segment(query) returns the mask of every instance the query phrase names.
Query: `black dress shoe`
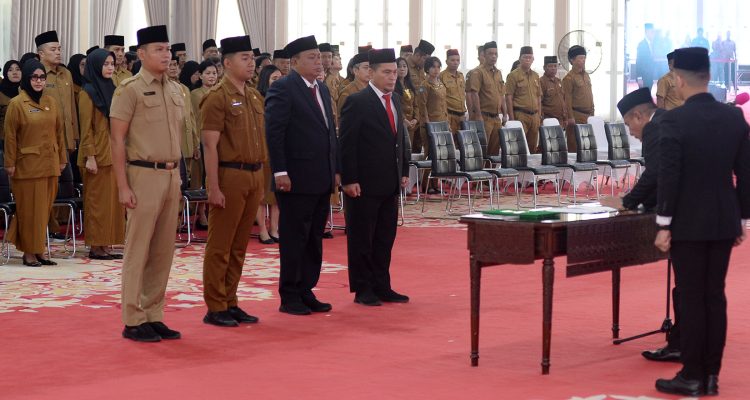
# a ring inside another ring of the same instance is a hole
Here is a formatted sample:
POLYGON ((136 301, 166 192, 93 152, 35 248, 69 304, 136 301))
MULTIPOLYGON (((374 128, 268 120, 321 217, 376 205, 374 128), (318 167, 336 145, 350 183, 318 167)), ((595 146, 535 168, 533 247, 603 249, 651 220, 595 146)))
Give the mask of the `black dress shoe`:
POLYGON ((719 396, 718 375, 708 375, 706 380, 705 387, 705 395, 710 396, 719 396))
POLYGON ((111 255, 107 254, 101 254, 89 253, 88 257, 89 259, 98 260, 112 260, 114 259, 111 255))
POLYGON ((259 318, 248 314, 243 310, 237 306, 229 307, 228 310, 229 313, 232 318, 239 323, 255 323, 259 322, 259 318))
POLYGON ((679 372, 673 379, 658 379, 655 384, 656 389, 662 393, 675 394, 690 396, 699 396, 703 391, 703 386, 701 380, 692 380, 683 378, 679 372))
POLYGON ((652 361, 671 362, 679 362, 681 354, 680 350, 667 347, 663 347, 652 351, 643 351, 642 356, 647 359, 652 361))
POLYGON ((107 255, 111 257, 114 260, 120 260, 124 258, 125 257, 121 254, 115 253, 107 253, 107 255))
POLYGON ((210 311, 203 317, 203 323, 210 324, 222 327, 238 327, 239 323, 234 319, 228 311, 210 312, 210 311))
POLYGON ((38 267, 42 266, 42 263, 36 259, 33 260, 35 261, 28 261, 24 258, 22 258, 23 265, 33 267, 38 267))
POLYGON ((356 303, 368 306, 381 306, 382 304, 381 302, 375 294, 369 291, 364 292, 360 292, 356 293, 354 301, 356 303))
POLYGON ((271 238, 265 239, 265 240, 260 237, 258 239, 261 244, 270 245, 270 244, 274 244, 276 242, 271 238))
POLYGON ((332 311, 332 305, 328 303, 321 302, 315 298, 311 299, 303 299, 304 305, 308 307, 312 312, 316 312, 320 313, 332 311))
POLYGON ((275 236, 271 235, 269 235, 271 239, 272 239, 274 243, 279 243, 279 238, 275 236))
POLYGON ((161 337, 155 332, 149 323, 144 323, 137 326, 125 326, 125 327, 122 333, 123 338, 130 339, 139 342, 157 342, 161 341, 161 337))
POLYGON ((279 311, 285 313, 293 315, 310 315, 312 312, 310 308, 304 304, 300 302, 301 303, 287 303, 286 304, 282 303, 280 306, 279 311))
POLYGON ((170 340, 174 340, 182 338, 180 332, 173 330, 169 328, 161 321, 151 322, 148 323, 153 330, 161 339, 170 340))
POLYGON ((332 239, 334 237, 332 232, 331 231, 328 231, 324 232, 322 237, 325 239, 332 239))
POLYGON ((376 295, 379 300, 383 302, 400 303, 409 303, 409 297, 398 293, 390 289, 382 292, 376 292, 376 295))
POLYGON ((38 262, 45 266, 53 266, 58 265, 56 262, 52 261, 49 259, 38 258, 38 262))

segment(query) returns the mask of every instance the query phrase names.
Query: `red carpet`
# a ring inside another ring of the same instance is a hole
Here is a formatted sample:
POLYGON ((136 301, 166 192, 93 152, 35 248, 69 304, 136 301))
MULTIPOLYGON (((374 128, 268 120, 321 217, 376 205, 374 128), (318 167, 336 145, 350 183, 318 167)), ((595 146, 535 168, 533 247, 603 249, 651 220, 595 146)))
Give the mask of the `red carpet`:
MULTIPOLYGON (((134 343, 120 338, 119 308, 94 309, 75 304, 27 312, 23 307, 0 314, 0 399, 222 399, 654 399, 674 399, 653 390, 654 379, 673 376, 679 365, 650 363, 641 358, 640 351, 663 345, 663 335, 615 346, 611 344, 610 275, 604 274, 565 279, 563 258, 558 260, 555 292, 551 376, 541 376, 541 266, 492 267, 484 270, 479 368, 469 367, 469 278, 465 231, 455 227, 400 227, 392 270, 394 288, 411 296, 411 304, 368 308, 352 303, 345 270, 322 275, 318 297, 335 305, 331 314, 297 318, 279 313, 275 284, 243 278, 244 285, 271 291, 272 299, 242 302, 243 308, 262 319, 259 325, 226 330, 201 323, 205 308, 169 307, 165 322, 183 332, 183 340, 153 344, 134 343)), ((734 252, 728 280, 730 327, 721 384, 722 399, 747 399, 750 388, 743 372, 750 349, 750 318, 747 314, 750 247, 744 246, 734 252)), ((626 336, 657 328, 663 319, 665 266, 654 265, 626 269, 623 273, 621 335, 626 336)), ((345 265, 345 237, 338 231, 334 240, 324 241, 326 262, 345 265)), ((98 283, 74 278, 68 284, 94 288, 98 283)), ((249 248, 255 255, 266 249, 253 240, 249 248)), ((9 286, 0 280, 0 292, 9 286)), ((173 273, 172 281, 182 279, 173 273)))

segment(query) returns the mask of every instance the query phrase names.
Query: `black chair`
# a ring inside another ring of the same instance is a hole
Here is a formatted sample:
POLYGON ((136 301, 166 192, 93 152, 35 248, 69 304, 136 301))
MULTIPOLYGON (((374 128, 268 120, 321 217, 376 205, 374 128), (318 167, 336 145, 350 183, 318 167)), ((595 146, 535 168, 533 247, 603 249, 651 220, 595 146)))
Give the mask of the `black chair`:
POLYGON ((197 220, 197 213, 198 207, 195 207, 196 213, 195 221, 191 221, 190 208, 192 204, 208 203, 207 191, 203 188, 199 189, 189 189, 190 184, 187 172, 185 159, 181 158, 180 162, 181 192, 183 199, 183 206, 182 213, 183 221, 178 229, 179 233, 178 238, 182 241, 182 231, 186 229, 187 238, 186 243, 182 247, 187 247, 193 242, 205 242, 205 239, 201 239, 194 236, 194 226, 197 220))
POLYGON ((7 234, 11 218, 12 218, 15 213, 15 204, 11 190, 10 179, 4 167, 4 152, 0 149, 0 211, 4 218, 4 226, 2 246, 2 251, 5 252, 5 260, 2 265, 4 265, 8 263, 10 259, 10 245, 7 240, 7 234))
MULTIPOLYGON (((68 239, 72 241, 72 249, 69 258, 75 257, 77 248, 76 233, 77 224, 82 222, 83 201, 76 187, 71 162, 68 162, 62 172, 58 180, 58 193, 52 205, 53 209, 58 207, 67 208, 69 212, 63 247, 66 252, 68 239), (77 221, 76 214, 80 214, 77 221)), ((48 251, 51 252, 48 240, 48 251)))
POLYGON ((602 168, 602 175, 607 176, 611 182, 611 195, 614 196, 614 189, 615 183, 619 180, 617 171, 625 169, 623 179, 627 179, 631 162, 623 159, 618 159, 598 160, 598 150, 594 132, 592 125, 588 124, 577 124, 575 130, 576 138, 576 142, 578 146, 577 158, 579 162, 593 162, 602 168), (583 144, 586 151, 581 152, 583 144))
POLYGON ((461 123, 461 130, 475 130, 482 148, 483 156, 486 163, 491 167, 495 167, 501 165, 501 159, 500 155, 489 155, 487 150, 488 148, 488 141, 484 123, 482 120, 474 121, 463 120, 461 123))
POLYGON ((560 192, 559 177, 560 171, 558 167, 547 165, 533 166, 528 166, 528 152, 526 139, 522 128, 500 128, 500 134, 501 156, 501 165, 505 168, 511 168, 517 170, 523 174, 529 174, 532 176, 533 194, 533 203, 532 207, 537 208, 537 185, 539 177, 547 177, 553 180, 557 194, 557 205, 560 206, 560 192))
POLYGON ((644 157, 631 157, 629 139, 627 129, 624 123, 605 123, 605 132, 608 143, 608 159, 613 160, 627 160, 636 165, 635 181, 639 179, 643 167, 645 167, 645 161, 644 157))
MULTIPOLYGON (((569 190, 572 188, 573 196, 573 204, 577 203, 577 196, 578 182, 576 182, 576 173, 585 172, 590 172, 589 184, 595 187, 598 201, 599 195, 597 177, 598 167, 595 163, 582 161, 580 157, 573 163, 568 163, 568 156, 567 139, 564 131, 561 126, 543 126, 539 128, 542 153, 542 164, 555 166, 559 168, 563 168, 570 171, 569 190)), ((577 140, 579 152, 583 145, 577 140)), ((566 179, 563 174, 563 181, 566 179)))
POLYGON ((434 132, 443 132, 450 131, 450 126, 448 121, 441 121, 437 122, 427 122, 426 125, 427 132, 428 134, 434 132))
MULTIPOLYGON (((473 205, 470 187, 472 183, 481 182, 487 182, 490 188, 490 197, 492 200, 492 183, 495 179, 495 175, 482 169, 483 160, 481 157, 481 152, 465 164, 468 170, 458 171, 458 164, 455 155, 455 146, 453 140, 453 134, 449 131, 443 131, 441 132, 428 132, 432 167, 427 179, 447 179, 452 181, 451 187, 448 197, 448 203, 446 206, 446 213, 453 216, 452 209, 455 189, 461 179, 465 179, 469 188, 468 200, 469 208, 469 213, 473 212, 473 205)), ((422 202, 422 213, 424 216, 424 209, 427 196, 425 195, 422 202)))
MULTIPOLYGON (((460 164, 463 171, 476 170, 476 165, 477 160, 484 162, 485 160, 483 150, 476 131, 472 130, 459 130, 457 137, 460 150, 460 164)), ((520 200, 518 182, 519 172, 511 168, 500 168, 498 163, 498 168, 484 168, 483 170, 495 175, 495 190, 498 195, 498 206, 500 202, 500 180, 513 180, 514 190, 516 198, 516 206, 520 208, 520 200)))

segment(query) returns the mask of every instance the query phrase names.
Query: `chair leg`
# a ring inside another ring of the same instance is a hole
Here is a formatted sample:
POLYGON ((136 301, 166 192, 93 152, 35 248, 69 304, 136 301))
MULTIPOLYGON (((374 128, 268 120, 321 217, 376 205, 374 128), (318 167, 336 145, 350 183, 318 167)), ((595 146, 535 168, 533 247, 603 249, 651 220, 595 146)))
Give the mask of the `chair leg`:
MULTIPOLYGON (((424 217, 425 205, 427 198, 427 193, 425 193, 423 197, 422 195, 422 208, 421 213, 424 217)), ((427 178, 427 183, 429 186, 429 184, 431 177, 431 172, 429 172, 427 178)), ((418 190, 422 190, 421 189, 418 185, 418 190)))
POLYGON ((535 175, 533 175, 533 208, 536 208, 537 206, 537 176, 535 175))
POLYGON ((190 204, 189 200, 185 197, 185 210, 186 216, 185 221, 187 228, 187 242, 185 245, 186 247, 190 245, 192 240, 192 224, 190 220, 190 214, 189 212, 190 208, 190 204))
POLYGON ((519 183, 518 176, 514 177, 514 188, 516 199, 516 203, 517 207, 516 208, 517 210, 520 209, 520 200, 519 183))
POLYGON ((557 202, 558 208, 561 204, 561 198, 560 200, 561 191, 559 175, 560 174, 556 175, 555 180, 557 195, 557 202))

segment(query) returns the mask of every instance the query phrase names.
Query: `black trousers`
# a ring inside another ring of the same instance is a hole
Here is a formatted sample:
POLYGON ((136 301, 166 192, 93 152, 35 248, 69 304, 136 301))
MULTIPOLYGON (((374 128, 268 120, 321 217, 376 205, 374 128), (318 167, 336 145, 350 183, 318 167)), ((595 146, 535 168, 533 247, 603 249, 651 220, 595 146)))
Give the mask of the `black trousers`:
MULTIPOLYGON (((677 281, 675 278, 675 286, 672 290, 672 302, 674 313, 674 322, 671 328, 667 334, 667 348, 679 350, 681 338, 680 337, 680 315, 680 299, 679 288, 677 285, 677 281)), ((674 263, 673 268, 674 270, 674 263)))
POLYGON ((298 303, 305 299, 315 298, 311 290, 318 284, 322 262, 322 245, 323 235, 330 210, 330 193, 315 195, 275 192, 276 198, 280 210, 279 223, 280 276, 279 281, 279 292, 282 304, 298 303))
POLYGON ((674 263, 676 278, 679 283, 680 299, 679 315, 680 319, 680 340, 681 360, 683 364, 682 375, 688 379, 704 379, 706 375, 719 373, 726 340, 727 324, 727 303, 725 293, 725 280, 734 239, 719 241, 672 241, 671 254, 674 263))
POLYGON ((398 214, 398 197, 394 195, 378 196, 369 196, 365 195, 355 198, 345 196, 344 201, 347 232, 347 245, 349 282, 351 292, 373 291, 378 292, 391 289, 389 268, 391 260, 391 254, 396 235, 398 214))

